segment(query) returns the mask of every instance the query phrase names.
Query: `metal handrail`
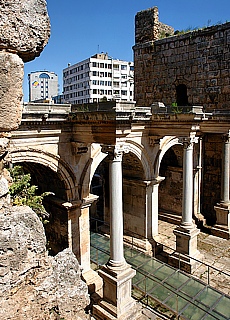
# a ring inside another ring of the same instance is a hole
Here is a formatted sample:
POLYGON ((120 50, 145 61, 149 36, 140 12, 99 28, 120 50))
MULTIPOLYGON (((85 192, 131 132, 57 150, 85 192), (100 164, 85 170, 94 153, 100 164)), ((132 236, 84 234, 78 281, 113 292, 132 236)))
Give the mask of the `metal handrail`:
MULTIPOLYGON (((211 269, 218 272, 219 274, 224 275, 230 278, 230 274, 217 268, 206 263, 194 257, 192 257, 186 254, 184 254, 182 255, 205 266, 206 268, 207 266, 207 283, 209 286, 210 282, 210 269, 211 269)), ((132 238, 132 246, 130 247, 135 248, 133 238, 134 240, 136 234, 137 237, 135 238, 139 239, 141 238, 141 240, 149 240, 148 238, 141 236, 134 232, 124 229, 124 232, 127 232, 127 236, 133 237, 132 238)), ((172 248, 153 239, 155 241, 156 245, 162 245, 163 247, 168 249, 172 251, 172 253, 176 252, 176 250, 172 248)), ((98 222, 103 223, 103 225, 110 226, 109 223, 99 219, 90 217, 92 218, 89 218, 94 221, 98 222)), ((180 269, 181 255, 182 254, 178 253, 179 257, 179 268, 177 269, 180 269)), ((155 246, 153 252, 153 257, 155 257, 156 256, 155 251, 155 246)), ((98 227, 96 224, 96 230, 98 233, 98 227)), ((230 280, 228 283, 230 284, 230 280)))
MULTIPOLYGON (((163 282, 159 280, 155 277, 154 276, 154 274, 149 273, 147 274, 142 271, 138 268, 138 273, 140 273, 144 278, 145 284, 145 288, 144 292, 141 288, 138 287, 138 283, 142 282, 144 280, 142 279, 137 282, 137 283, 132 285, 133 288, 144 294, 141 298, 142 299, 136 299, 144 304, 146 303, 143 302, 143 298, 147 298, 147 303, 146 305, 150 308, 152 307, 148 303, 148 299, 149 297, 158 302, 170 310, 175 313, 176 311, 177 316, 178 316, 182 315, 188 303, 192 304, 193 305, 203 311, 207 314, 212 316, 214 319, 219 320, 219 318, 212 314, 206 309, 201 307, 200 304, 198 307, 197 305, 194 301, 197 296, 206 288, 207 288, 207 284, 202 290, 200 290, 197 294, 192 300, 178 293, 179 288, 175 290, 175 291, 170 288, 164 284, 164 280, 163 282), (177 310, 175 310, 167 305, 165 301, 161 301, 155 297, 150 294, 152 293, 147 292, 146 285, 147 278, 148 279, 153 280, 153 277, 154 281, 158 284, 156 286, 160 285, 161 286, 165 288, 177 297, 177 310), (179 312, 178 307, 178 299, 179 297, 183 299, 187 302, 186 306, 179 312)), ((97 250, 106 254, 109 256, 110 252, 91 244, 91 246, 97 250)), ((99 263, 98 265, 98 260, 96 261, 92 260, 92 262, 97 264, 97 266, 101 267, 99 263)), ((222 293, 221 293, 224 297, 226 295, 222 293)), ((221 316, 225 318, 226 317, 221 314, 221 316)), ((202 281, 197 280, 197 281, 202 283, 202 281)), ((184 318, 189 320, 190 319, 184 317, 183 315, 184 318)))

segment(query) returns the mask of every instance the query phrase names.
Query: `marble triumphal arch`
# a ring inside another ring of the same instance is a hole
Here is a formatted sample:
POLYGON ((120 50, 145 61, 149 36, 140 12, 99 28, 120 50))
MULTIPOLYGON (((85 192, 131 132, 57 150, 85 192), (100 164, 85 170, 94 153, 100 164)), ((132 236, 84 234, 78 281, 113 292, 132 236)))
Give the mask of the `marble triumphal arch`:
MULTIPOLYGON (((197 247, 197 237, 199 230, 194 222, 201 216, 205 218, 206 212, 201 212, 202 178, 200 160, 203 156, 204 136, 215 134, 223 145, 223 157, 222 194, 216 193, 220 198, 213 209, 216 213, 216 222, 212 226, 213 233, 226 238, 229 236, 229 213, 228 209, 229 177, 226 173, 229 169, 229 130, 228 117, 223 115, 205 114, 201 107, 186 107, 185 112, 178 113, 168 110, 162 113, 161 106, 138 107, 133 103, 119 103, 111 102, 111 105, 99 105, 97 111, 79 111, 64 105, 53 105, 51 111, 45 116, 39 105, 25 105, 22 122, 18 130, 12 133, 9 163, 23 165, 26 171, 37 177, 36 182, 41 191, 50 191, 55 194, 47 198, 45 204, 52 217, 46 231, 51 250, 54 254, 66 247, 70 247, 76 255, 85 274, 90 273, 90 209, 98 200, 99 196, 93 193, 92 182, 95 176, 104 179, 104 192, 103 213, 101 217, 105 225, 110 225, 110 259, 107 265, 102 268, 99 273, 104 283, 103 301, 110 301, 118 316, 131 308, 134 302, 131 298, 131 280, 135 273, 125 262, 123 250, 123 236, 128 243, 130 234, 136 238, 135 245, 141 249, 150 253, 156 249, 157 244, 154 238, 158 235, 159 204, 166 213, 172 209, 169 189, 175 193, 180 200, 181 205, 177 217, 180 223, 174 231, 176 238, 176 252, 171 258, 172 263, 177 264, 178 254, 186 256, 186 263, 192 267, 192 261, 188 256, 199 258, 197 247), (168 198, 163 205, 159 203, 164 197, 168 198), (118 296, 122 304, 118 309, 118 296), (170 189, 164 182, 170 183, 170 189), (114 289, 117 294, 112 294, 114 289), (222 126, 217 125, 220 121, 222 126)), ((94 308, 96 313, 102 313, 103 303, 94 308)))

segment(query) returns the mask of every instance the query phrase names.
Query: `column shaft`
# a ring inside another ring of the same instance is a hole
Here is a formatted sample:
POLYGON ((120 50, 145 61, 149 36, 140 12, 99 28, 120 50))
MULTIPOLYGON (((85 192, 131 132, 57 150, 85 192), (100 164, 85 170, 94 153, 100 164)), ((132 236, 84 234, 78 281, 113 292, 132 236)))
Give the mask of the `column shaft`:
POLYGON ((110 264, 116 266, 125 264, 124 263, 123 238, 123 216, 122 193, 122 155, 116 157, 110 161, 109 169, 110 175, 110 264))
POLYGON ((229 153, 230 155, 229 148, 229 137, 227 137, 226 140, 223 145, 223 149, 222 168, 222 183, 221 198, 222 202, 227 203, 229 202, 229 162, 229 153))
POLYGON ((185 143, 184 146, 183 168, 183 191, 182 212, 182 225, 186 227, 191 227, 192 225, 192 220, 193 198, 193 144, 189 144, 185 143))

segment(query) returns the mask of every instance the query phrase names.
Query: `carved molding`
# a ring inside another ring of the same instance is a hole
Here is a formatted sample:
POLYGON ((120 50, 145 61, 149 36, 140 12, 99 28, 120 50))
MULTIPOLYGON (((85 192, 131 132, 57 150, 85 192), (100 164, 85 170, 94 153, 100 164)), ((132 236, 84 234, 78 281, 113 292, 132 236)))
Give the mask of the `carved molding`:
POLYGON ((130 151, 128 146, 122 143, 119 143, 115 145, 103 145, 102 148, 102 152, 108 154, 110 160, 117 161, 122 161, 122 157, 124 153, 128 153, 130 151))
POLYGON ((199 139, 199 138, 195 136, 196 134, 195 132, 191 132, 189 137, 179 137, 178 140, 179 143, 183 144, 184 148, 193 147, 194 142, 195 143, 198 143, 199 139))

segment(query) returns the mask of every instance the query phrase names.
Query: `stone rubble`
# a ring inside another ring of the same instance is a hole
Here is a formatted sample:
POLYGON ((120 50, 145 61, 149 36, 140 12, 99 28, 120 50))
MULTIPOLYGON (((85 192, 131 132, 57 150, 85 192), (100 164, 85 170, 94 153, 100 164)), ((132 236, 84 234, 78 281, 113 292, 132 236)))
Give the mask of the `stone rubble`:
POLYGON ((46 248, 46 239, 42 223, 36 214, 29 207, 14 207, 2 208, 0 212, 0 304, 0 319, 37 319, 41 320, 52 319, 59 319, 64 318, 65 320, 82 319, 88 319, 88 315, 85 314, 84 309, 90 304, 87 285, 81 279, 81 272, 79 264, 76 258, 70 249, 66 249, 58 254, 54 257, 48 256, 46 248))

